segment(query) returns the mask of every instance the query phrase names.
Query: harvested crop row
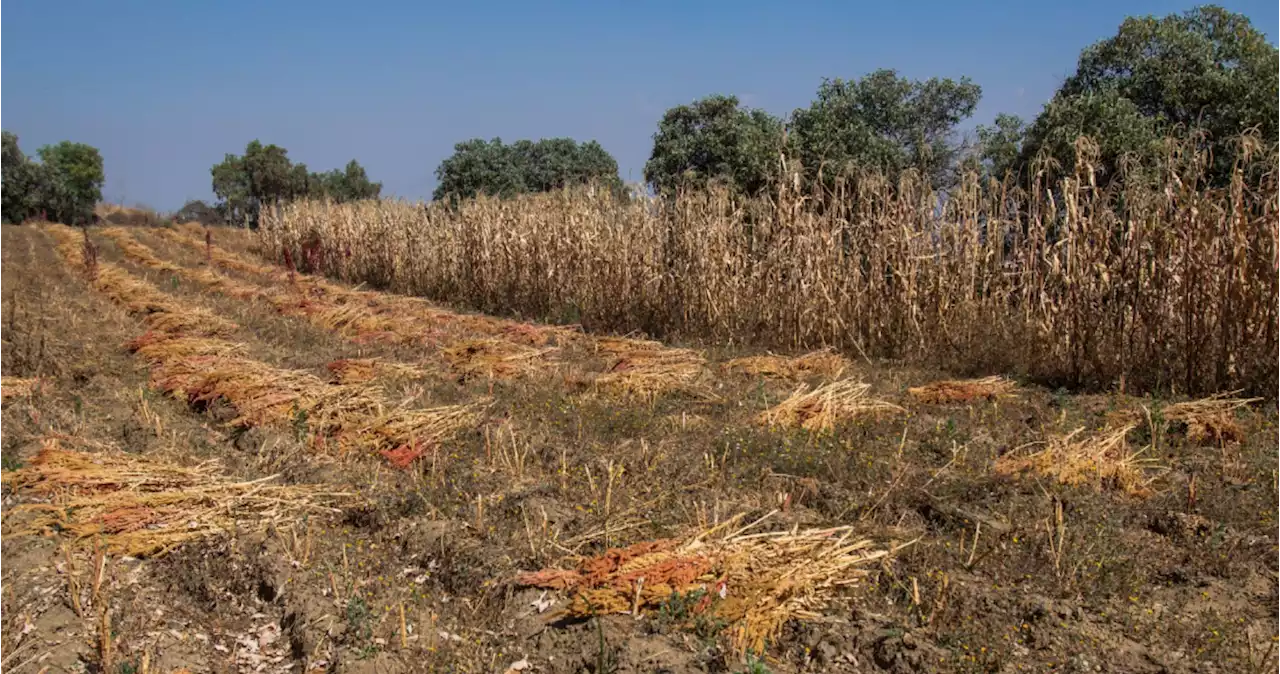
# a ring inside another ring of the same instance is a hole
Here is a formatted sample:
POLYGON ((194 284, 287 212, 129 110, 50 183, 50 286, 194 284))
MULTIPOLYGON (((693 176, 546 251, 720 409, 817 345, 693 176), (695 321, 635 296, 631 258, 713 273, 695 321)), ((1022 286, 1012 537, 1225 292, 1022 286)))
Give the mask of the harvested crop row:
MULTIPOLYGON (((716 530, 697 532, 682 539, 664 539, 608 550, 603 555, 583 560, 574 569, 550 569, 518 575, 516 584, 564 591, 569 595, 567 605, 548 619, 581 618, 605 614, 630 613, 637 618, 642 611, 657 609, 678 595, 693 600, 686 615, 690 621, 701 618, 726 622, 735 649, 762 652, 766 640, 775 637, 788 620, 813 620, 842 587, 854 584, 866 576, 866 568, 890 553, 873 548, 871 541, 854 539, 850 527, 747 534, 759 521, 727 535, 715 537, 716 530)), ((716 528, 722 530, 740 523, 740 516, 716 528)))
MULTIPOLYGON (((167 270, 212 290, 238 298, 266 302, 283 315, 302 318, 315 327, 332 332, 359 344, 382 343, 442 347, 458 373, 467 376, 482 372, 499 379, 529 369, 531 360, 543 358, 551 349, 538 350, 516 343, 494 344, 500 340, 487 340, 490 344, 483 350, 485 354, 498 353, 498 358, 481 358, 478 364, 464 355, 475 350, 475 340, 448 341, 444 331, 429 326, 429 321, 393 312, 370 302, 371 293, 357 293, 325 284, 319 287, 297 284, 286 286, 296 288, 298 292, 265 289, 221 275, 206 267, 193 269, 168 265, 167 270), (503 360, 496 366, 491 366, 491 360, 503 360)), ((126 231, 103 232, 119 244, 127 257, 147 266, 153 266, 150 261, 158 259, 150 248, 132 238, 126 231)), ((160 230, 185 243, 192 243, 188 238, 168 230, 160 230)))
POLYGON ((18 505, 6 515, 6 524, 12 526, 7 536, 57 532, 78 542, 92 540, 102 545, 106 553, 134 556, 159 556, 186 542, 247 531, 260 531, 308 513, 336 512, 332 505, 348 499, 349 493, 325 493, 316 486, 271 484, 278 476, 237 483, 221 475, 216 461, 188 467, 150 460, 122 452, 90 453, 62 449, 57 437, 44 438, 39 453, 22 468, 5 472, 2 480, 13 488, 47 498, 47 502, 18 505))
MULTIPOLYGON (((95 287, 133 311, 144 314, 152 330, 129 345, 151 366, 154 385, 195 405, 224 399, 238 411, 234 425, 305 428, 316 448, 344 455, 355 451, 380 453, 399 464, 407 454, 417 457, 465 427, 478 423, 481 417, 480 404, 449 406, 425 410, 390 408, 376 387, 330 384, 307 372, 280 369, 241 355, 244 346, 218 338, 228 332, 229 323, 216 324, 215 316, 204 314, 200 322, 189 318, 200 313, 179 304, 155 288, 110 264, 98 264, 95 287), (210 334, 209 325, 217 325, 218 334, 210 334)), ((66 226, 54 225, 49 230, 60 242, 59 248, 73 265, 86 260, 79 252, 75 234, 66 226)))
POLYGON ((224 268, 280 281, 287 275, 292 284, 304 288, 308 297, 325 297, 339 304, 352 304, 376 310, 415 317, 429 322, 434 325, 446 326, 460 333, 476 333, 537 347, 557 342, 581 339, 582 333, 575 328, 527 323, 474 314, 461 314, 436 307, 421 299, 380 292, 348 289, 317 276, 299 273, 292 269, 287 272, 255 262, 237 254, 221 249, 209 240, 202 242, 192 236, 171 230, 158 230, 168 239, 205 252, 212 262, 224 268))

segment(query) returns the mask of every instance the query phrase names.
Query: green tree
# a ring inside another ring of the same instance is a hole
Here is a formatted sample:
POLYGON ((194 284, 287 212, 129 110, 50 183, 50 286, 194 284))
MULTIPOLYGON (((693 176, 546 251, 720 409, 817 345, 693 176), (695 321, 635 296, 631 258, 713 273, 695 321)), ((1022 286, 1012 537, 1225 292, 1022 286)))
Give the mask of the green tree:
POLYGON ((1158 151, 1150 145, 1167 133, 1194 128, 1208 132, 1208 146, 1214 157, 1213 181, 1220 184, 1228 179, 1237 135, 1255 128, 1264 142, 1273 146, 1277 141, 1280 54, 1245 16, 1208 4, 1179 15, 1131 17, 1122 22, 1116 34, 1084 49, 1075 73, 1067 79, 1030 128, 1019 160, 1024 165, 1041 154, 1055 160, 1062 170, 1071 171, 1074 162, 1073 143, 1080 134, 1090 135, 1102 150, 1100 174, 1114 176, 1123 155, 1144 159, 1158 151))
POLYGON ((958 124, 972 115, 981 96, 981 88, 966 77, 958 81, 935 78, 924 81, 912 81, 901 77, 893 70, 881 69, 858 80, 825 79, 810 107, 793 112, 791 124, 806 173, 811 180, 820 174, 827 179, 859 169, 878 170, 895 177, 905 170, 913 168, 938 188, 951 184, 961 149, 955 138, 958 124))
POLYGON ((783 121, 762 110, 743 107, 735 95, 713 95, 668 110, 660 120, 651 155, 644 168, 644 180, 658 193, 670 195, 681 187, 703 187, 712 182, 725 183, 741 194, 757 195, 771 188, 781 175, 781 158, 784 140, 783 121))
POLYGON ((616 160, 595 141, 580 144, 569 138, 542 139, 538 141, 523 140, 507 145, 499 137, 489 141, 474 139, 456 144, 452 155, 441 162, 436 170, 437 186, 433 192, 433 200, 468 199, 481 194, 506 198, 521 194, 551 191, 573 185, 601 182, 619 194, 623 191, 616 160))
POLYGON ((324 196, 340 203, 360 200, 377 198, 381 192, 381 183, 370 181, 364 168, 356 160, 351 160, 342 171, 334 170, 318 174, 310 174, 311 190, 307 193, 311 196, 324 196))
POLYGON ((284 148, 254 140, 247 145, 244 155, 226 154, 223 162, 211 167, 212 189, 219 200, 218 208, 223 219, 228 222, 256 227, 261 207, 272 207, 287 201, 310 198, 329 198, 341 201, 378 197, 382 184, 370 181, 363 167, 355 160, 350 161, 344 170, 313 174, 304 163, 293 163, 284 148))
POLYGON ((18 146, 18 136, 0 129, 0 223, 21 223, 34 213, 38 199, 36 184, 36 168, 18 146))
POLYGON ((101 190, 105 180, 103 160, 98 150, 86 144, 63 141, 57 144, 43 147, 38 150, 44 169, 41 190, 41 206, 51 220, 74 225, 86 224, 92 221, 94 208, 102 198, 101 190))
POLYGON ((976 130, 977 142, 975 157, 980 173, 1003 181, 1008 176, 1016 174, 1020 167, 1018 163, 1026 133, 1026 123, 1019 116, 1001 113, 997 115, 992 125, 979 125, 976 130))

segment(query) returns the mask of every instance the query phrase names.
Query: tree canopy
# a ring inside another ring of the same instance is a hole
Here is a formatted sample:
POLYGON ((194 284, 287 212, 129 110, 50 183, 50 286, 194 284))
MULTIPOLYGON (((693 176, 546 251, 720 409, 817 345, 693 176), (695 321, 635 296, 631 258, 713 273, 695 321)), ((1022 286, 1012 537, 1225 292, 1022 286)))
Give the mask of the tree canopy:
POLYGON ((452 155, 441 162, 436 170, 437 186, 432 194, 435 200, 473 198, 481 194, 506 198, 520 194, 542 192, 598 181, 619 193, 622 185, 616 160, 594 140, 580 144, 571 138, 554 138, 535 141, 520 140, 508 145, 498 137, 488 141, 477 138, 456 144, 452 155))
POLYGON ((344 169, 318 173, 310 172, 304 163, 292 163, 286 149, 273 144, 265 145, 256 139, 247 145, 243 155, 227 154, 222 162, 211 168, 212 188, 218 200, 218 208, 226 222, 256 226, 259 210, 263 206, 304 198, 327 198, 340 202, 377 198, 381 192, 381 183, 371 182, 362 166, 355 160, 351 160, 344 169))
POLYGON ((807 175, 812 178, 820 172, 827 177, 858 169, 879 170, 894 178, 906 169, 914 169, 936 186, 948 184, 953 178, 953 169, 960 150, 955 133, 958 124, 972 115, 981 96, 981 88, 966 77, 958 81, 935 78, 924 81, 914 81, 901 77, 892 69, 880 69, 859 80, 824 80, 811 106, 794 111, 790 125, 807 175))
POLYGON ((752 195, 760 193, 774 184, 780 175, 783 137, 783 121, 762 110, 743 107, 736 96, 712 95, 668 110, 659 123, 651 155, 644 168, 644 178, 658 193, 671 194, 680 186, 704 187, 711 181, 723 181, 743 193, 752 195))
POLYGON ((811 106, 794 111, 788 120, 779 119, 762 110, 744 108, 735 96, 715 95, 669 109, 661 119, 645 174, 646 181, 659 193, 669 193, 680 185, 703 186, 712 181, 726 181, 739 192, 752 195, 765 191, 781 177, 783 156, 798 157, 810 183, 821 175, 828 179, 859 169, 879 170, 895 177, 906 169, 915 169, 937 186, 951 181, 960 148, 954 133, 958 124, 973 114, 982 90, 969 80, 932 79, 918 82, 902 78, 894 70, 878 70, 859 80, 824 79, 811 106))
POLYGON ((1227 179, 1235 153, 1231 145, 1242 132, 1255 128, 1264 142, 1273 146, 1277 141, 1280 54, 1245 16, 1208 4, 1181 14, 1127 18, 1114 36, 1084 48, 1075 73, 1068 78, 1029 129, 1019 159, 1024 166, 1040 153, 1069 170, 1075 161, 1074 142, 1081 135, 1088 135, 1099 145, 1102 174, 1115 175, 1120 159, 1127 155, 1140 160, 1154 158, 1164 135, 1194 128, 1206 131, 1214 160, 1213 178, 1219 183, 1227 179))
POLYGON ((18 223, 40 215, 54 221, 75 225, 92 221, 94 207, 102 197, 101 190, 105 180, 103 159, 97 149, 89 145, 67 141, 41 147, 37 152, 40 162, 34 161, 21 152, 16 134, 3 131, 3 203, 1 208, 5 222, 18 223))

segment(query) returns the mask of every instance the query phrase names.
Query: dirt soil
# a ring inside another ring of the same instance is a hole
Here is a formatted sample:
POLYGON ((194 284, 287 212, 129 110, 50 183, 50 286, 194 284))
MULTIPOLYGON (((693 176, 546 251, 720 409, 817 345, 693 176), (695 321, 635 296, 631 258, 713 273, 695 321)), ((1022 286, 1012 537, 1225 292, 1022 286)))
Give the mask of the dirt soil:
MULTIPOLYGON (((128 236, 180 270, 206 270, 259 291, 250 298, 232 296, 199 275, 151 267, 96 226, 87 234, 95 259, 145 280, 177 303, 230 320, 243 357, 336 383, 334 362, 360 358, 413 367, 377 370, 358 386, 407 411, 486 400, 482 420, 421 451, 401 469, 385 454, 341 454, 319 449, 306 423, 245 426, 228 399, 198 400, 164 390, 127 343, 148 331, 148 315, 117 302, 55 249, 59 240, 48 226, 4 226, 0 312, 4 378, 40 379, 32 391, 6 395, 1 416, 4 484, 2 664, 6 672, 670 672, 1270 672, 1278 666, 1277 401, 1252 401, 1200 427, 1172 408, 1185 397, 1051 390, 1023 381, 998 394, 927 404, 909 390, 955 375, 851 357, 839 371, 797 368, 779 373, 724 365, 760 351, 703 344, 629 345, 620 357, 595 335, 560 335, 541 345, 539 326, 515 326, 445 307, 431 315, 393 298, 380 316, 405 315, 423 334, 398 339, 401 323, 334 325, 315 310, 333 298, 368 310, 385 300, 310 287, 281 268, 264 274, 216 261, 198 231, 125 228, 128 236), (786 620, 759 654, 735 650, 729 625, 693 620, 681 595, 645 611, 551 619, 572 602, 572 592, 520 585, 520 572, 573 567, 610 549, 711 529, 737 515, 749 522, 765 516, 763 530, 845 526, 875 549, 894 552, 867 565, 858 581, 828 592, 818 610, 786 620), (24 528, 21 508, 66 498, 11 485, 52 436, 65 448, 189 466, 211 461, 229 481, 261 480, 346 495, 333 512, 272 518, 267 526, 230 527, 153 555, 104 554, 109 533, 77 540, 66 526, 24 528), (760 424, 760 415, 797 392, 848 378, 870 385, 865 395, 891 406, 801 429, 760 424), (1114 450, 1069 478, 1059 454, 1021 471, 1016 460, 1121 427, 1121 472, 1099 479, 1114 450), (496 339, 522 360, 493 365, 474 341, 496 339), (643 352, 667 347, 695 349, 655 358, 643 352)), ((212 241, 224 254, 255 263, 251 233, 215 230, 212 241)))

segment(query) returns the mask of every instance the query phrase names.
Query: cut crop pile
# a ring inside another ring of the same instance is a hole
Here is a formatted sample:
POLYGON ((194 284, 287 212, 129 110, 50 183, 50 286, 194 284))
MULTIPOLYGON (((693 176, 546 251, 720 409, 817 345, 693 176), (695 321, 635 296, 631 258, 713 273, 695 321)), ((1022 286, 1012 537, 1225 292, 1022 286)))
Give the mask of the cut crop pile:
POLYGON ((464 378, 482 376, 497 379, 509 379, 524 376, 545 368, 547 355, 557 350, 553 348, 536 348, 500 339, 489 338, 460 340, 442 348, 442 354, 454 371, 464 378))
POLYGON ((1187 438, 1193 442, 1212 445, 1243 442, 1245 433, 1235 418, 1236 411, 1261 400, 1257 398, 1246 399, 1229 397, 1232 393, 1224 393, 1202 399, 1173 404, 1163 409, 1162 414, 1167 421, 1185 426, 1187 438))
POLYGON ((664 347, 660 342, 622 338, 599 338, 596 343, 597 349, 607 355, 608 363, 605 373, 595 378, 594 383, 601 389, 626 396, 649 398, 666 391, 676 390, 697 395, 706 395, 708 391, 698 385, 698 381, 706 372, 706 359, 694 350, 664 347))
POLYGON ((906 410, 894 404, 868 396, 870 385, 853 380, 846 379, 822 386, 811 391, 803 385, 787 399, 757 416, 755 420, 763 425, 785 427, 798 427, 814 431, 828 431, 833 429, 837 423, 866 415, 898 414, 906 410))
POLYGON ((221 474, 215 461, 187 467, 145 459, 125 453, 89 453, 62 449, 57 438, 45 438, 38 454, 22 468, 4 473, 4 482, 15 489, 47 500, 14 507, 6 517, 7 535, 58 533, 80 543, 94 542, 109 553, 134 556, 158 556, 192 540, 248 531, 259 531, 306 513, 336 512, 333 506, 349 499, 350 494, 326 492, 315 486, 271 484, 277 476, 244 482, 232 481, 221 474))
POLYGON ((1135 422, 1117 426, 1110 426, 1093 434, 1084 434, 1083 428, 1050 439, 1044 449, 1028 454, 1013 452, 997 458, 993 467, 997 473, 1010 475, 1031 472, 1051 477, 1063 484, 1075 486, 1091 484, 1100 489, 1107 488, 1118 489, 1132 496, 1145 497, 1150 495, 1148 470, 1155 467, 1151 460, 1142 458, 1142 452, 1131 450, 1127 440, 1128 433, 1138 427, 1135 422))
POLYGON ((771 354, 734 359, 725 363, 724 368, 728 370, 742 372, 747 374, 788 379, 799 379, 811 376, 821 376, 834 379, 840 376, 850 365, 847 359, 831 350, 820 350, 792 358, 771 354))
POLYGON ((549 617, 553 620, 622 613, 639 614, 684 600, 691 618, 723 622, 735 650, 763 652, 766 640, 776 636, 788 620, 813 620, 832 602, 840 588, 861 581, 872 563, 887 555, 887 551, 874 549, 871 541, 855 539, 849 527, 764 533, 746 533, 760 522, 719 537, 715 533, 736 525, 741 517, 714 529, 679 539, 657 540, 611 550, 580 562, 572 569, 550 569, 518 575, 518 585, 556 589, 569 595, 567 605, 549 617))
POLYGON ((908 389, 908 394, 920 402, 934 404, 964 403, 979 400, 992 400, 1010 393, 1016 386, 1015 382, 999 376, 994 376, 979 379, 959 380, 946 380, 908 389))
POLYGON ((343 384, 363 384, 379 378, 408 379, 415 379, 434 376, 435 372, 426 368, 374 358, 347 358, 328 363, 327 368, 334 376, 337 382, 343 384))

